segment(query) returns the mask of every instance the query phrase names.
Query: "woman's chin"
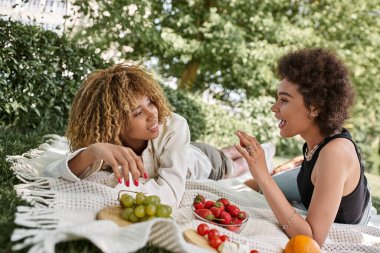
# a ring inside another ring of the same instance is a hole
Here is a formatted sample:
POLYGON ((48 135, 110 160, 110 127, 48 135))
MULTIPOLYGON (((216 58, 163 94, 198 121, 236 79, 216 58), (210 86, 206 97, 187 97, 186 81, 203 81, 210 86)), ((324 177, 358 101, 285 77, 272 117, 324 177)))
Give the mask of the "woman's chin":
POLYGON ((280 136, 284 138, 289 138, 294 136, 294 134, 292 134, 283 129, 281 129, 280 132, 280 136))
POLYGON ((158 137, 159 135, 159 129, 156 129, 158 130, 151 133, 151 138, 150 139, 152 140, 158 137))

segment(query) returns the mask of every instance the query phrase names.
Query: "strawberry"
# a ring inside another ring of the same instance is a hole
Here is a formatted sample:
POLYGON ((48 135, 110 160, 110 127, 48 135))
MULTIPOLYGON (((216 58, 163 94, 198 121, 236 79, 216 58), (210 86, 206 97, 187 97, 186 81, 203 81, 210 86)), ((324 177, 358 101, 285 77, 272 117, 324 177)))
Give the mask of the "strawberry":
POLYGON ((204 207, 205 209, 209 209, 214 206, 214 203, 216 202, 209 200, 205 202, 204 207))
POLYGON ((242 224, 242 220, 241 220, 237 218, 232 218, 231 222, 230 223, 230 224, 235 225, 237 225, 242 224))
POLYGON ((226 235, 221 235, 220 238, 222 241, 222 242, 229 241, 230 240, 228 236, 226 235))
POLYGON ((199 194, 194 198, 194 204, 195 202, 198 203, 205 203, 205 199, 203 195, 199 194))
POLYGON ((226 210, 232 217, 236 217, 240 211, 240 209, 236 206, 231 204, 226 207, 226 210))
POLYGON ((204 209, 204 203, 200 202, 198 203, 194 202, 193 205, 194 209, 197 209, 195 210, 200 209, 204 209))
POLYGON ((226 210, 225 209, 225 208, 222 202, 217 201, 214 203, 214 207, 216 207, 220 209, 222 211, 226 210))
POLYGON ((242 225, 242 220, 239 219, 235 217, 236 218, 232 218, 229 224, 230 225, 236 225, 234 226, 228 226, 227 229, 234 232, 238 231, 240 228, 241 223, 242 225))
POLYGON ((220 199, 216 201, 220 202, 225 206, 231 205, 230 204, 230 203, 228 199, 226 198, 220 198, 220 199))
POLYGON ((237 216, 238 219, 241 220, 245 220, 247 217, 247 213, 244 211, 240 211, 237 216))
POLYGON ((197 209, 196 208, 195 213, 202 218, 210 221, 214 219, 215 218, 211 210, 207 209, 197 209))
POLYGON ((218 218, 220 215, 222 211, 218 208, 214 206, 210 208, 210 209, 215 217, 218 218))
POLYGON ((227 229, 233 232, 235 232, 239 230, 239 226, 229 226, 227 229))
POLYGON ((230 224, 232 218, 230 214, 228 212, 224 211, 222 211, 219 217, 221 219, 221 223, 224 224, 230 224))

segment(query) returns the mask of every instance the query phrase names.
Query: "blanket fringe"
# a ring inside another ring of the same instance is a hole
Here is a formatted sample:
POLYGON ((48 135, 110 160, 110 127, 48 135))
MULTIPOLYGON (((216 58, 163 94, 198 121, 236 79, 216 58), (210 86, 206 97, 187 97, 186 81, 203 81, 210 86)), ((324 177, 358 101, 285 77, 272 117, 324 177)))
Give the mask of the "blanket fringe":
POLYGON ((29 181, 25 180, 26 179, 22 177, 18 175, 16 177, 18 178, 26 184, 21 184, 15 185, 15 189, 22 189, 29 188, 33 187, 33 189, 37 189, 42 190, 50 189, 49 181, 45 178, 40 178, 33 181, 29 177, 29 181))
POLYGON ((28 177, 17 175, 20 180, 26 183, 20 184, 13 186, 18 196, 25 200, 36 207, 45 206, 43 207, 51 206, 55 200, 55 193, 50 190, 50 184, 48 178, 38 178, 28 177))
POLYGON ((16 242, 14 241, 24 240, 20 243, 17 243, 12 246, 12 248, 14 251, 23 249, 24 248, 31 245, 32 245, 33 240, 31 239, 34 238, 35 234, 41 233, 41 230, 33 229, 15 229, 11 237, 11 241, 16 242))
POLYGON ((49 135, 44 135, 43 138, 47 140, 44 143, 40 144, 38 148, 32 149, 24 153, 20 156, 21 155, 15 156, 9 156, 7 157, 11 159, 14 158, 18 158, 23 157, 29 159, 31 159, 39 157, 43 152, 51 150, 62 150, 64 147, 63 151, 64 150, 68 149, 67 139, 65 137, 53 134, 47 134, 49 135), (61 149, 56 149, 59 148, 61 149))
POLYGON ((6 158, 6 162, 8 162, 12 164, 10 168, 12 170, 13 170, 16 175, 17 178, 24 182, 34 180, 38 177, 38 171, 29 164, 30 161, 31 160, 23 156, 9 156, 6 158))
POLYGON ((36 207, 47 206, 51 206, 53 203, 55 195, 53 191, 49 190, 51 186, 50 182, 53 178, 41 177, 41 172, 45 166, 54 160, 65 155, 68 150, 68 146, 67 139, 58 135, 50 134, 43 137, 48 140, 37 148, 29 150, 29 151, 21 155, 13 156, 7 156, 6 161, 12 164, 10 168, 22 183, 14 186, 14 188, 19 196, 36 207))
POLYGON ((44 246, 40 243, 44 240, 40 239, 55 229, 56 229, 59 223, 59 220, 56 215, 55 210, 43 208, 39 208, 26 206, 19 206, 15 215, 15 224, 28 228, 29 229, 20 228, 16 228, 13 233, 11 237, 11 242, 16 242, 12 247, 13 250, 20 250, 31 245, 33 247, 27 251, 30 253, 36 252, 43 252, 42 248, 40 248, 44 246))
MULTIPOLYGON (((14 232, 11 237, 11 240, 12 242, 16 242, 24 239, 29 238, 29 241, 33 238, 37 236, 39 234, 44 233, 44 231, 46 230, 38 229, 28 229, 16 228, 14 231, 14 232)), ((26 242, 24 240, 22 243, 20 242, 14 245, 14 246, 19 244, 18 249, 20 249, 23 247, 28 246, 26 242), (23 245, 22 247, 20 246, 23 245)), ((45 231, 50 231, 52 230, 48 229, 45 231)))
POLYGON ((49 160, 59 157, 65 156, 69 150, 69 146, 66 138, 58 135, 51 134, 43 136, 47 139, 45 143, 41 144, 38 148, 29 150, 21 155, 7 156, 6 161, 11 163, 11 169, 18 175, 27 180, 33 180, 39 176, 39 169, 43 168, 49 160))
POLYGON ((56 215, 56 210, 52 209, 40 208, 23 206, 19 206, 15 215, 15 221, 14 219, 15 224, 31 228, 48 229, 52 229, 57 227, 59 220, 56 215))
POLYGON ((12 251, 16 251, 26 248, 24 247, 32 246, 28 251, 28 253, 35 253, 44 252, 43 247, 43 243, 42 237, 46 236, 47 233, 51 233, 52 230, 30 229, 15 229, 10 240, 18 243, 15 243, 12 247, 12 251), (19 241, 21 240, 23 241, 19 242, 16 241, 19 241))

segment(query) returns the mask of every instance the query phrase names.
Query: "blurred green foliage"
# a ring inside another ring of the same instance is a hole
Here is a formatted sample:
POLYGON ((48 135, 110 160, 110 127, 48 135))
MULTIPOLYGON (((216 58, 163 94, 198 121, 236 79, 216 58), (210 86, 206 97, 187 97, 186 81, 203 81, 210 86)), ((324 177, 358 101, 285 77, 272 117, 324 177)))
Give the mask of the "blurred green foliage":
POLYGON ((289 138, 285 139, 280 137, 277 125, 278 123, 275 119, 270 109, 274 101, 274 97, 262 96, 243 100, 231 107, 227 104, 217 100, 212 102, 206 103, 197 95, 192 96, 201 105, 202 111, 207 116, 206 124, 206 128, 200 140, 220 148, 238 143, 238 139, 235 134, 237 130, 242 130, 254 135, 260 143, 271 142, 276 146, 276 155, 280 155, 293 156, 300 155, 302 144, 297 138, 289 138))
POLYGON ((191 136, 191 140, 194 141, 201 139, 203 135, 204 136, 206 128, 206 121, 205 114, 202 110, 202 103, 190 94, 188 92, 176 90, 163 85, 166 96, 172 107, 173 111, 181 115, 187 119, 189 125, 191 136))
POLYGON ((83 77, 91 71, 103 67, 107 64, 92 50, 79 47, 65 37, 50 31, 46 31, 36 26, 26 26, 19 23, 0 19, 0 125, 24 128, 32 128, 47 127, 52 129, 65 126, 71 101, 83 77))
POLYGON ((373 95, 367 95, 361 99, 359 98, 354 108, 353 117, 349 121, 348 126, 352 128, 350 130, 354 138, 357 142, 360 150, 363 156, 364 163, 366 167, 367 171, 372 172, 370 173, 380 174, 380 95, 380 88, 376 88, 372 91, 373 95))

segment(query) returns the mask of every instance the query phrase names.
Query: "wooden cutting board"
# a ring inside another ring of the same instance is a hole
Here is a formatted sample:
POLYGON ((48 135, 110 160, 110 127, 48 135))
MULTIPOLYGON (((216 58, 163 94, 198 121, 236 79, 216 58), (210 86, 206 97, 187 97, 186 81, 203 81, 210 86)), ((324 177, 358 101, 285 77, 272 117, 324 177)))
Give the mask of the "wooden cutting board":
POLYGON ((122 213, 122 208, 119 206, 110 206, 102 209, 98 212, 97 217, 98 220, 110 220, 114 222, 120 226, 124 227, 129 225, 132 224, 132 223, 122 219, 121 217, 122 213))
POLYGON ((218 252, 218 251, 210 246, 207 239, 205 237, 201 236, 193 229, 188 229, 183 232, 183 235, 186 241, 190 243, 194 244, 205 249, 209 250, 213 252, 218 252))

